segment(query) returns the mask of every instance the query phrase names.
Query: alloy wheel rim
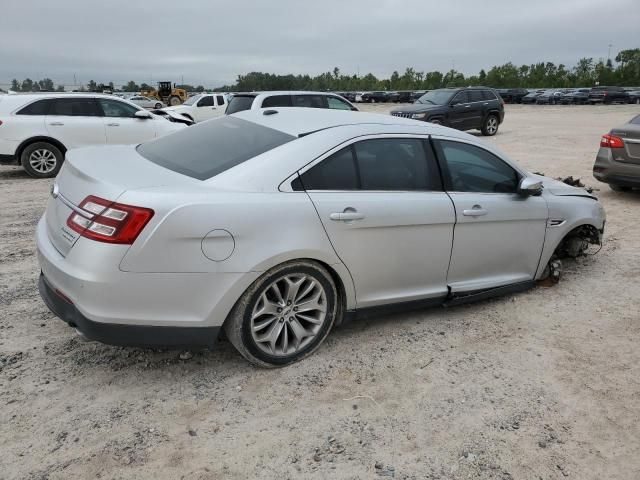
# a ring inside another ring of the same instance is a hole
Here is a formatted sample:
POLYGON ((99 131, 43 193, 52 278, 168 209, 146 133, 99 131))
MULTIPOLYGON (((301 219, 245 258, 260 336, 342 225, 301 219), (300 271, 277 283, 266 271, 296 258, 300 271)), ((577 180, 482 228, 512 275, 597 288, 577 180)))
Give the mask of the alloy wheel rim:
POLYGON ((32 168, 36 171, 43 174, 48 173, 54 170, 57 164, 57 160, 54 153, 47 149, 42 148, 33 151, 29 157, 29 163, 32 168))
POLYGON ((327 315, 327 303, 325 290, 318 280, 306 274, 290 274, 279 278, 263 289, 252 311, 250 325, 252 337, 258 349, 269 355, 283 357, 292 355, 303 349, 316 338, 325 322, 327 315))
POLYGON ((497 128, 497 120, 494 118, 490 118, 487 123, 487 131, 492 134, 496 132, 497 128))

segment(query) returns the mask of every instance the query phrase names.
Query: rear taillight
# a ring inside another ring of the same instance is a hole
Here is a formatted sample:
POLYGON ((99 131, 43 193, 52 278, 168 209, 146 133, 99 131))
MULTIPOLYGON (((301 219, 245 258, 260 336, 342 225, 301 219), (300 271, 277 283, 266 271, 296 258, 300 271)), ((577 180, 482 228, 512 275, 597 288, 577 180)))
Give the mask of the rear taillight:
POLYGON ((606 134, 602 136, 600 144, 601 147, 610 148, 624 148, 624 142, 622 138, 610 134, 606 134))
POLYGON ((89 196, 80 203, 79 207, 89 213, 86 216, 75 211, 67 218, 67 225, 84 237, 98 241, 117 244, 132 244, 154 214, 153 210, 145 208, 116 203, 94 196, 89 196))

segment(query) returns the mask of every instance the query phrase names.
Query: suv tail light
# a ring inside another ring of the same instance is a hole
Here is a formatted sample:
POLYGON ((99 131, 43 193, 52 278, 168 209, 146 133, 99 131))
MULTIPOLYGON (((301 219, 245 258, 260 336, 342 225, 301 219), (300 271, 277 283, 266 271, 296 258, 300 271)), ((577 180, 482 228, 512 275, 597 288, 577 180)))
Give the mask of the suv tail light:
POLYGON ((610 134, 606 134, 602 136, 600 144, 601 147, 610 148, 624 148, 624 142, 622 138, 610 134))
POLYGON ((116 244, 132 244, 145 226, 154 215, 154 211, 150 209, 117 203, 94 196, 88 196, 81 203, 79 207, 87 212, 87 217, 73 210, 67 221, 67 225, 82 236, 93 240, 116 244))

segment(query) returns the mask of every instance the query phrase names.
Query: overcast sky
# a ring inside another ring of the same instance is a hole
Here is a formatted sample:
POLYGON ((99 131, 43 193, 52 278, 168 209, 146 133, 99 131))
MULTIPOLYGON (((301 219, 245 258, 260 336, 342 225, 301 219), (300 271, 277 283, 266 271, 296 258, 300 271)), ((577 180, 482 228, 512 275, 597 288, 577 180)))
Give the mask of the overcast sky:
POLYGON ((518 65, 544 60, 571 66, 581 57, 607 58, 609 43, 613 58, 620 49, 640 47, 640 0, 438 0, 256 0, 252 1, 176 0, 2 0, 0 11, 0 83, 8 83, 13 77, 38 79, 48 76, 57 83, 72 84, 75 75, 79 83, 89 81, 123 83, 131 79, 139 83, 168 80, 212 87, 234 82, 237 74, 253 71, 317 74, 338 67, 344 73, 372 73, 383 78, 410 65, 420 71, 457 69, 468 75, 510 61, 518 65))

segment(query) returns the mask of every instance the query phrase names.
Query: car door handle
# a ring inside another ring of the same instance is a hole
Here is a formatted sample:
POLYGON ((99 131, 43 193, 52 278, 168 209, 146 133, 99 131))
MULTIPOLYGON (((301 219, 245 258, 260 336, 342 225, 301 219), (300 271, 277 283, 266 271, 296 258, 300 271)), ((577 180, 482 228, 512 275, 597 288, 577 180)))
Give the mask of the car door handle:
POLYGON ((472 216, 474 217, 479 216, 483 216, 488 214, 488 210, 484 209, 479 205, 474 205, 472 209, 467 209, 463 210, 463 215, 466 216, 472 216))
POLYGON ((356 211, 347 211, 343 212, 335 212, 330 214, 329 219, 336 221, 348 221, 361 220, 365 218, 363 214, 356 211))
POLYGON ((118 123, 108 123, 107 126, 116 127, 116 126, 120 126, 120 124, 118 123))
POLYGON ((62 126, 65 124, 61 122, 52 122, 48 124, 51 126, 62 126))

